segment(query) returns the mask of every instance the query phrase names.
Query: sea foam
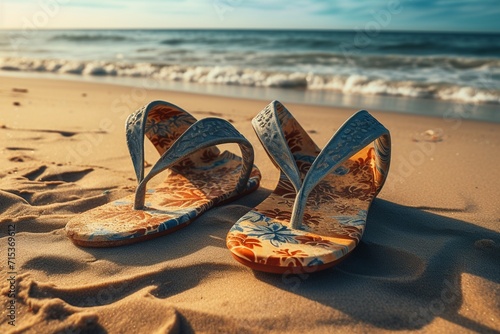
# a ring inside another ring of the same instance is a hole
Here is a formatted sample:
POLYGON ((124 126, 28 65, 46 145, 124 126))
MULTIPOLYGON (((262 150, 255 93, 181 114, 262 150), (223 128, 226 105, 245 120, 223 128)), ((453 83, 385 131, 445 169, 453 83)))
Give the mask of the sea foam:
POLYGON ((173 81, 210 84, 262 87, 272 87, 286 89, 324 90, 350 94, 377 95, 426 98, 476 104, 500 104, 500 90, 491 87, 490 83, 485 81, 483 87, 465 86, 448 83, 439 82, 439 78, 425 82, 421 81, 387 79, 358 73, 348 74, 317 74, 312 72, 290 71, 278 71, 262 70, 233 66, 193 66, 156 64, 147 62, 139 63, 130 63, 122 61, 89 61, 50 59, 38 59, 6 57, 0 59, 0 70, 9 71, 44 72, 79 75, 84 76, 108 76, 150 78, 162 81, 173 81))

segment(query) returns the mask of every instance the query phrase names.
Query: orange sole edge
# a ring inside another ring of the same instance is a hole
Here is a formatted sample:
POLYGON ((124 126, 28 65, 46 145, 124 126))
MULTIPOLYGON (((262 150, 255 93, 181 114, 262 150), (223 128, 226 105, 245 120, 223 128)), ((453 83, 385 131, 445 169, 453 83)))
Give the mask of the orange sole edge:
POLYGON ((194 220, 191 220, 159 233, 154 233, 147 235, 135 238, 130 238, 121 240, 113 241, 94 241, 90 242, 82 240, 74 239, 70 237, 70 240, 76 245, 89 248, 107 248, 128 245, 140 242, 149 240, 166 235, 167 235, 185 227, 190 224, 194 220))
MULTIPOLYGON (((130 238, 121 240, 113 241, 90 241, 75 239, 70 236, 68 236, 71 241, 76 245, 88 248, 108 248, 121 246, 128 245, 157 238, 163 236, 167 235, 185 227, 195 220, 200 217, 204 213, 184 223, 159 233, 154 233, 147 235, 135 238, 130 238)), ((260 181, 256 186, 248 189, 244 192, 235 196, 214 204, 213 207, 218 207, 239 199, 245 196, 258 189, 260 185, 260 181)))
POLYGON ((246 260, 239 257, 233 253, 231 253, 234 259, 240 263, 254 270, 264 272, 278 274, 302 274, 306 273, 308 274, 324 270, 333 267, 341 262, 347 258, 351 253, 351 252, 341 258, 332 262, 326 264, 318 265, 307 267, 299 266, 301 267, 286 267, 267 265, 257 263, 246 260))

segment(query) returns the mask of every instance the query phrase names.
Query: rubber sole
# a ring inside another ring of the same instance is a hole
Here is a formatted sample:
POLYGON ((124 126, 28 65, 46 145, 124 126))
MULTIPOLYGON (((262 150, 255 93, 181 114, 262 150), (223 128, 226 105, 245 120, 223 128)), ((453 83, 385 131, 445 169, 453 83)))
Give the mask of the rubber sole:
POLYGON ((231 253, 234 259, 240 263, 254 270, 264 272, 276 274, 309 274, 327 269, 333 267, 341 262, 347 258, 351 253, 346 254, 343 258, 337 260, 330 263, 325 264, 306 267, 301 266, 299 267, 286 267, 267 265, 260 264, 243 259, 239 257, 233 253, 231 253))
MULTIPOLYGON (((169 229, 162 232, 154 233, 135 238, 132 238, 114 241, 100 241, 90 242, 82 240, 74 239, 70 237, 70 239, 75 245, 88 248, 107 248, 128 245, 145 241, 153 239, 170 234, 174 232, 187 226, 198 218, 203 215, 204 211, 203 213, 196 217, 184 223, 169 229)), ((238 195, 216 203, 212 206, 214 207, 221 206, 239 199, 251 193, 259 188, 259 182, 256 186, 248 189, 244 192, 238 195)))

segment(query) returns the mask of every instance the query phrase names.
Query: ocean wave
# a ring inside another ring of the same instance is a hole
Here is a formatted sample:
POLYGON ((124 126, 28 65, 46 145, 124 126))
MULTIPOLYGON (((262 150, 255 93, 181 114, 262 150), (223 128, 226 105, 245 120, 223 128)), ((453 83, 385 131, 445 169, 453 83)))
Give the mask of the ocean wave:
POLYGON ((373 38, 346 32, 329 33, 325 32, 300 32, 280 31, 268 32, 264 31, 256 32, 229 32, 217 31, 212 34, 202 31, 194 31, 189 34, 173 34, 167 38, 161 39, 159 43, 166 45, 179 45, 190 44, 206 47, 224 45, 236 46, 243 49, 256 48, 263 50, 290 50, 292 45, 294 49, 336 52, 341 52, 346 49, 357 49, 363 53, 378 54, 385 54, 392 53, 398 55, 432 55, 439 51, 446 55, 455 55, 459 54, 473 56, 500 56, 500 46, 498 46, 498 39, 494 36, 476 36, 470 41, 465 36, 457 40, 455 36, 435 35, 412 36, 396 34, 381 34, 373 38))
POLYGON ((382 50, 395 51, 405 51, 409 50, 420 51, 428 49, 436 48, 438 46, 437 43, 430 41, 416 41, 408 42, 403 42, 396 43, 374 44, 374 48, 382 50))
POLYGON ((169 45, 178 45, 182 44, 186 42, 186 39, 184 38, 168 38, 170 39, 165 39, 161 41, 160 40, 160 44, 169 45))
POLYGON ((175 37, 171 37, 166 39, 162 39, 159 43, 165 45, 170 45, 175 46, 179 45, 188 44, 203 46, 217 46, 224 45, 222 46, 233 45, 244 46, 251 45, 252 47, 259 46, 267 45, 271 45, 272 42, 274 46, 281 43, 277 41, 270 40, 264 37, 235 36, 190 36, 186 37, 179 38, 175 37))
MULTIPOLYGON (((160 55, 159 60, 164 56, 172 57, 178 55, 178 64, 188 64, 185 57, 186 52, 191 54, 192 60, 199 59, 203 61, 197 65, 209 66, 218 64, 222 61, 229 65, 244 67, 263 67, 271 69, 285 65, 297 68, 301 66, 332 66, 333 72, 339 67, 371 69, 389 69, 402 71, 434 68, 438 70, 444 69, 453 70, 482 69, 492 68, 493 69, 500 70, 500 58, 472 57, 413 55, 374 55, 366 54, 359 50, 347 50, 343 53, 334 53, 319 51, 297 52, 284 51, 262 52, 236 50, 232 51, 218 49, 213 51, 195 52, 189 49, 177 47, 169 50, 149 48, 145 51, 160 55)), ((145 49, 138 49, 137 53, 142 53, 145 49)), ((135 60, 133 54, 131 60, 135 60)))
POLYGON ((316 36, 312 34, 301 34, 297 35, 289 32, 282 32, 277 34, 268 35, 263 32, 252 34, 247 32, 241 33, 231 33, 225 34, 219 31, 216 33, 209 35, 204 32, 193 32, 192 34, 179 37, 175 35, 160 40, 159 44, 170 45, 193 44, 207 46, 231 45, 245 48, 266 47, 270 49, 284 49, 282 48, 290 49, 290 45, 295 45, 300 47, 300 49, 325 50, 329 50, 340 45, 340 42, 328 36, 316 36))
POLYGON ((171 81, 190 82, 202 84, 212 84, 263 87, 272 87, 286 89, 301 89, 333 91, 349 94, 378 95, 423 98, 454 101, 468 103, 500 104, 500 89, 492 89, 488 86, 480 87, 462 86, 451 83, 438 83, 376 78, 358 74, 344 75, 330 75, 299 72, 273 71, 268 71, 230 66, 189 66, 146 63, 90 62, 49 59, 0 58, 0 70, 11 71, 32 71, 82 75, 151 78, 162 81, 171 81))
MULTIPOLYGON (((205 31, 193 31, 185 34, 173 32, 167 38, 162 37, 160 44, 176 46, 186 44, 197 45, 201 47, 216 47, 220 45, 237 47, 242 49, 279 50, 288 50, 293 49, 317 51, 327 51, 333 53, 339 53, 346 49, 356 49, 361 52, 369 54, 385 54, 392 53, 398 55, 434 55, 440 52, 445 55, 463 55, 483 57, 496 57, 500 55, 500 49, 498 36, 483 35, 465 36, 434 34, 395 34, 387 33, 378 35, 374 37, 365 37, 361 34, 350 32, 321 32, 315 31, 311 32, 275 31, 271 32, 261 31, 256 32, 246 31, 236 31, 232 32, 216 31, 212 33, 205 31)), ((149 37, 154 38, 150 33, 149 37)))
POLYGON ((83 42, 113 42, 130 41, 131 39, 130 37, 121 35, 105 34, 98 34, 100 33, 92 34, 86 33, 84 34, 59 34, 51 37, 50 40, 55 41, 83 42))
POLYGON ((391 43, 376 43, 368 49, 379 50, 385 53, 389 52, 397 54, 436 54, 436 50, 438 50, 442 53, 447 54, 454 54, 482 56, 498 56, 500 53, 500 46, 494 44, 486 46, 482 45, 463 45, 443 44, 442 41, 415 41, 411 42, 405 41, 407 42, 391 43))
POLYGON ((291 53, 277 53, 260 57, 266 57, 270 63, 279 63, 288 62, 298 64, 318 64, 347 65, 364 68, 381 69, 389 68, 402 70, 409 68, 413 69, 426 68, 445 68, 462 70, 488 67, 495 68, 500 68, 500 59, 496 58, 458 57, 440 56, 413 56, 391 55, 366 55, 356 50, 353 52, 347 52, 343 54, 335 54, 323 52, 291 53))

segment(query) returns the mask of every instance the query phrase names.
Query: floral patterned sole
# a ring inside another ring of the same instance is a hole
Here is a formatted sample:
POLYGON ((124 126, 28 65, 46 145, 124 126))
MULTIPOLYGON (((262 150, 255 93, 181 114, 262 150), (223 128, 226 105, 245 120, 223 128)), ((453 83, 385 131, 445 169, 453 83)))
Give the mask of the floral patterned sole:
POLYGON ((350 253, 340 259, 331 262, 327 264, 308 266, 309 267, 299 266, 291 266, 285 267, 258 263, 244 259, 241 257, 232 253, 233 258, 240 263, 254 270, 276 274, 295 274, 299 275, 312 273, 328 269, 335 266, 343 261, 348 257, 350 253))
POLYGON ((77 245, 87 247, 111 247, 140 242, 165 235, 176 231, 188 225, 197 217, 212 207, 232 201, 253 191, 258 188, 260 177, 259 171, 255 168, 249 180, 247 190, 236 196, 224 199, 224 195, 231 193, 237 181, 241 167, 241 162, 239 158, 226 151, 210 165, 206 164, 196 169, 192 168, 189 173, 180 174, 173 171, 168 171, 166 180, 155 187, 147 190, 144 210, 133 210, 134 194, 78 215, 66 225, 66 232, 69 238, 77 245))
MULTIPOLYGON (((239 262, 255 270, 276 273, 310 273, 331 267, 342 261, 356 246, 360 241, 365 228, 368 209, 382 186, 387 170, 388 153, 383 151, 384 147, 371 144, 361 148, 355 146, 349 157, 339 164, 332 163, 333 169, 321 177, 306 198, 300 227, 293 227, 292 222, 298 196, 293 184, 289 177, 282 171, 278 185, 271 195, 254 209, 241 218, 229 231, 226 242, 234 258, 239 262)), ((315 161, 321 152, 306 133, 281 104, 275 104, 274 107, 282 129, 286 144, 290 147, 301 182, 306 179, 306 175, 316 168, 315 161)), ((283 149, 265 147, 269 151, 274 150, 280 154, 283 149)), ((271 152, 270 157, 277 161, 280 157, 274 158, 271 152)), ((279 167, 288 162, 277 163, 279 167)))
POLYGON ((75 244, 86 247, 105 247, 118 246, 142 241, 168 234, 186 226, 204 212, 212 207, 236 199, 257 189, 261 178, 259 170, 253 165, 253 151, 250 144, 226 121, 219 119, 206 119, 197 121, 185 111, 174 105, 161 101, 154 101, 129 117, 127 136, 127 140, 139 183, 135 194, 99 207, 81 214, 69 221, 66 227, 66 234, 75 244), (157 148, 161 156, 148 175, 144 176, 143 150, 142 141, 145 134, 157 148), (214 144, 225 143, 234 142, 239 144, 243 154, 243 159, 227 151, 220 153, 214 144), (146 182, 161 172, 165 177, 164 181, 152 188, 146 188, 146 182))

